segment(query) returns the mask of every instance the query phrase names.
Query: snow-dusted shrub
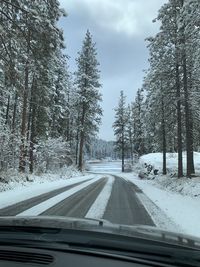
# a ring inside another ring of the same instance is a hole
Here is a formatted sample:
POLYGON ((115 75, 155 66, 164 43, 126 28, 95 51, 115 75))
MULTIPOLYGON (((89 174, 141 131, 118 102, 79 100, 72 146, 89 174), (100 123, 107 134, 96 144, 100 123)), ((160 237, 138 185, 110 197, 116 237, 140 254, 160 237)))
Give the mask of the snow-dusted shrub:
POLYGON ((68 142, 65 141, 61 138, 49 138, 46 140, 40 141, 36 147, 35 146, 34 154, 36 165, 37 172, 40 173, 50 171, 54 172, 55 171, 64 167, 65 166, 69 166, 73 164, 73 161, 70 156, 70 151, 68 142))

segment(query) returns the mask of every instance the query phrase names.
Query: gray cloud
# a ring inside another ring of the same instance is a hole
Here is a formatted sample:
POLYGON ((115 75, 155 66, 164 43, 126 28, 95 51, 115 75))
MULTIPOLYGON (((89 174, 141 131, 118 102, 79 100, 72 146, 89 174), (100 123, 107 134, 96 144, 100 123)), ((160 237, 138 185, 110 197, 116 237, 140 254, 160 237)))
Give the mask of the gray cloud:
POLYGON ((60 20, 60 24, 64 30, 66 40, 67 52, 71 57, 70 61, 70 65, 72 72, 76 68, 75 63, 75 59, 80 48, 87 29, 91 31, 94 40, 97 44, 98 58, 100 63, 102 88, 103 100, 102 106, 104 110, 103 122, 100 131, 100 137, 107 140, 114 139, 112 127, 114 119, 114 108, 117 104, 120 90, 123 90, 127 96, 127 102, 133 101, 137 89, 141 86, 144 74, 143 70, 147 68, 148 51, 144 39, 158 31, 159 25, 151 22, 157 16, 157 11, 166 0, 75 0, 60 0, 61 6, 65 8, 68 14, 68 18, 60 20))

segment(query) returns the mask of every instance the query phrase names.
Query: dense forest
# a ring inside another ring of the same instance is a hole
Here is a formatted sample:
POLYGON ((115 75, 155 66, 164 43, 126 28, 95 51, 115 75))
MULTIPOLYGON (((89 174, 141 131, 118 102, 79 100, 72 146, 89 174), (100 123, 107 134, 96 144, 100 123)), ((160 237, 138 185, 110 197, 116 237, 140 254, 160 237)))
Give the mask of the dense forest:
POLYGON ((160 29, 157 34, 146 39, 149 52, 149 69, 146 70, 143 85, 137 92, 134 101, 127 105, 126 95, 121 91, 118 105, 115 110, 115 120, 113 124, 114 133, 116 137, 115 148, 113 142, 108 142, 96 139, 102 115, 101 103, 102 99, 101 92, 100 73, 96 47, 91 34, 88 29, 77 56, 75 73, 69 72, 68 59, 65 47, 67 42, 64 38, 62 29, 57 26, 60 18, 68 15, 60 8, 58 0, 37 0, 33 1, 21 0, 0 0, 0 171, 6 171, 11 168, 24 173, 37 171, 44 172, 57 169, 65 165, 75 164, 81 171, 84 166, 84 158, 115 158, 122 157, 122 167, 126 158, 133 159, 134 155, 140 156, 146 153, 155 152, 163 152, 163 175, 167 172, 166 152, 178 152, 178 177, 185 175, 183 171, 183 152, 186 151, 187 165, 186 175, 190 177, 195 174, 194 161, 194 151, 200 151, 200 92, 199 88, 200 80, 200 49, 200 4, 198 0, 170 0, 162 6, 154 23, 159 23, 160 29))
POLYGON ((88 30, 76 58, 77 70, 73 74, 69 72, 68 57, 65 53, 65 42, 62 30, 58 26, 58 22, 61 17, 66 15, 65 11, 61 9, 57 0, 37 0, 33 1, 21 0, 0 0, 0 171, 5 171, 12 168, 23 173, 36 171, 45 172, 49 170, 55 170, 66 164, 76 164, 81 171, 83 167, 83 161, 84 149, 94 137, 101 121, 102 110, 100 106, 101 96, 99 89, 101 87, 100 78, 99 64, 96 58, 97 54, 95 44, 88 30))
POLYGON ((143 86, 138 90, 134 101, 128 107, 122 90, 119 103, 116 109, 115 121, 113 125, 117 141, 116 144, 118 150, 121 151, 122 159, 128 154, 133 152, 139 155, 152 152, 163 152, 163 174, 166 174, 167 169, 166 156, 167 152, 178 152, 177 174, 179 178, 183 176, 183 151, 186 151, 187 167, 186 175, 190 177, 195 174, 194 161, 194 151, 199 151, 200 147, 200 92, 199 88, 200 84, 200 16, 200 4, 199 0, 170 0, 162 6, 154 23, 160 23, 160 30, 156 35, 146 39, 149 51, 149 60, 150 66, 145 75, 143 86))
POLYGON ((120 158, 120 154, 115 148, 115 142, 113 141, 107 141, 100 139, 94 138, 93 140, 92 138, 90 142, 87 146, 86 144, 85 154, 86 154, 85 158, 88 159, 96 159, 100 160, 107 159, 109 160, 113 159, 118 159, 120 158))

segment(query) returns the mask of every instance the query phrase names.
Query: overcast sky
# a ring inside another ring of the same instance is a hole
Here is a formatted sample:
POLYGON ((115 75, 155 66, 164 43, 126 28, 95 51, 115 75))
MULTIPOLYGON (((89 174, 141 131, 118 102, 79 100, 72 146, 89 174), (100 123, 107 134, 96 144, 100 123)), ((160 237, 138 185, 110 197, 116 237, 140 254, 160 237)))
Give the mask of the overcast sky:
POLYGON ((157 16, 157 12, 163 3, 167 2, 167 0, 60 0, 61 6, 65 9, 68 14, 67 18, 62 19, 60 23, 64 31, 66 41, 67 53, 70 57, 70 69, 72 72, 76 69, 75 60, 82 44, 87 28, 91 31, 92 35, 97 47, 98 57, 100 64, 103 101, 102 105, 104 113, 100 130, 99 137, 105 140, 114 140, 112 125, 114 121, 114 109, 117 105, 120 92, 123 89, 127 98, 127 103, 133 101, 137 89, 141 87, 144 74, 143 70, 148 68, 148 52, 144 38, 155 34, 158 30, 160 25, 151 21, 157 16))

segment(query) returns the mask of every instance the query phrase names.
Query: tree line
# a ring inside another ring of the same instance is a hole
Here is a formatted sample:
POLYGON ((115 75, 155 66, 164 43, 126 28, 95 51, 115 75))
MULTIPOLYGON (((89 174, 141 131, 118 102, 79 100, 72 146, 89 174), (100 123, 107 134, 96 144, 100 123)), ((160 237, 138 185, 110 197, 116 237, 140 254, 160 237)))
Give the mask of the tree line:
POLYGON ((101 120, 102 110, 100 106, 101 99, 100 88, 100 74, 96 46, 92 39, 91 32, 87 31, 76 60, 78 70, 74 73, 70 73, 68 63, 68 56, 65 52, 65 42, 62 29, 58 25, 59 19, 63 16, 67 16, 64 10, 60 8, 58 0, 37 0, 33 1, 19 0, 0 0, 0 171, 6 171, 11 168, 18 170, 23 173, 28 172, 54 170, 68 164, 76 164, 82 171, 84 160, 84 148, 96 134, 101 120))
POLYGON ((183 151, 186 151, 186 176, 190 177, 195 174, 194 159, 194 150, 198 151, 200 147, 200 92, 199 88, 200 82, 200 70, 199 66, 200 60, 200 2, 197 0, 168 0, 168 2, 161 7, 154 22, 159 22, 161 26, 158 33, 154 36, 147 38, 149 53, 149 69, 146 71, 143 86, 137 92, 135 100, 131 105, 131 107, 125 108, 125 98, 122 91, 120 98, 120 102, 116 110, 116 119, 113 126, 117 140, 117 148, 121 151, 123 159, 124 150, 135 151, 139 154, 154 152, 163 152, 163 174, 167 174, 167 169, 166 152, 178 152, 177 173, 178 177, 184 176, 183 165, 183 151), (132 116, 128 115, 131 109, 132 116), (123 118, 122 114, 125 114, 123 118))

